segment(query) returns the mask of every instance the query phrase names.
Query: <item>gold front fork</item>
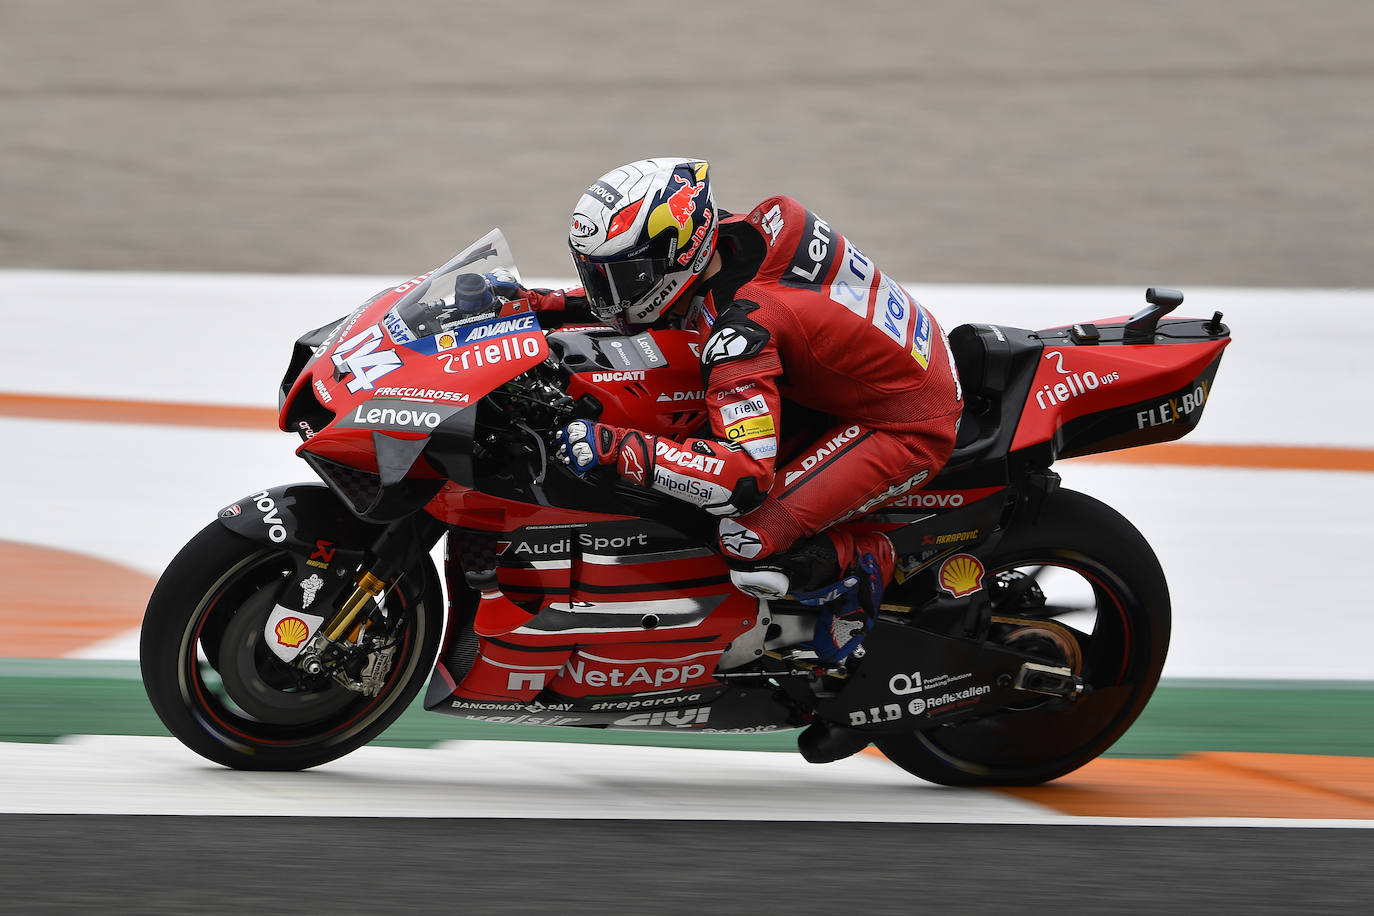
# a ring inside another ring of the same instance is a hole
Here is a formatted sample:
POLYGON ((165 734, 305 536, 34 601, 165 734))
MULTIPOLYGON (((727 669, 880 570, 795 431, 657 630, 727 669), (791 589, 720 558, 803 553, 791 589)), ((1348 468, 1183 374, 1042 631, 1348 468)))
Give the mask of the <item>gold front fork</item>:
POLYGON ((387 582, 364 570, 357 578, 355 588, 339 609, 325 624, 320 631, 332 642, 339 642, 345 635, 354 631, 368 601, 377 598, 385 588, 387 582))

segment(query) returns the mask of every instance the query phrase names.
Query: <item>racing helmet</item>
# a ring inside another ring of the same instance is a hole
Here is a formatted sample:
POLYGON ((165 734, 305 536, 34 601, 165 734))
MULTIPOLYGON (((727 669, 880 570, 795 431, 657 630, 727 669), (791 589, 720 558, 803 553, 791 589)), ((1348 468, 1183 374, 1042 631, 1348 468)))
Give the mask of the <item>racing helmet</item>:
POLYGON ((707 267, 715 249, 719 220, 710 185, 707 161, 681 158, 644 159, 612 170, 591 184, 576 203, 568 236, 572 256, 592 312, 600 320, 624 331, 651 324, 688 293, 694 281, 707 267))

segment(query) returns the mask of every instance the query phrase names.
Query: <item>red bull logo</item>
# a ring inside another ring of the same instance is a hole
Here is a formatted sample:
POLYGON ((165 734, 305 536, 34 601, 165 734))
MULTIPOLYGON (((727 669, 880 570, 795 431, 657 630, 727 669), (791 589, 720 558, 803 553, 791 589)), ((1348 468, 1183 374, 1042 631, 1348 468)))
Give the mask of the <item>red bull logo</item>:
POLYGON ((689 179, 676 174, 671 177, 677 188, 668 198, 653 209, 647 223, 648 237, 655 238, 660 232, 670 229, 677 229, 677 250, 687 249, 695 228, 693 217, 696 205, 696 199, 705 187, 706 164, 700 162, 695 170, 696 183, 692 184, 689 179))
POLYGON ((693 234, 690 245, 677 259, 679 265, 686 266, 695 254, 706 236, 711 224, 712 212, 708 207, 704 212, 702 222, 693 234))
POLYGON ((667 199, 667 204, 671 218, 681 226, 687 226, 691 219, 695 198, 705 185, 699 184, 692 186, 680 176, 674 175, 673 180, 683 185, 667 199))

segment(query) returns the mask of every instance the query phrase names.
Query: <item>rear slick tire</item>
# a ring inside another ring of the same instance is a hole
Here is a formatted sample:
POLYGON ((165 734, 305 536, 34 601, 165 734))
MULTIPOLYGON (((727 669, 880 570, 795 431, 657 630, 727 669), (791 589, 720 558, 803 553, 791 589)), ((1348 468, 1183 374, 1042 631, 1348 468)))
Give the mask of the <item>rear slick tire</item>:
POLYGON ((1113 509, 1081 493, 1060 489, 1048 497, 1034 523, 1013 527, 983 561, 987 572, 983 581, 992 593, 994 615, 1050 619, 1084 617, 1088 606, 1055 605, 1040 587, 1041 578, 1067 584, 1091 604, 1092 628, 1075 624, 1083 651, 1082 675, 1091 689, 1073 701, 1053 699, 1031 708, 906 734, 885 736, 874 743, 890 760, 922 779, 948 786, 1023 786, 1044 783, 1077 769, 1106 751, 1134 723, 1155 689, 1164 664, 1170 633, 1170 601, 1164 574, 1150 545, 1133 525, 1113 509))
POLYGON ((284 771, 309 768, 339 758, 375 738, 403 712, 422 686, 437 653, 442 625, 442 593, 431 560, 422 556, 384 597, 387 613, 399 617, 392 667, 377 697, 364 696, 325 678, 303 684, 298 673, 266 649, 263 630, 282 582, 295 566, 293 559, 280 549, 242 537, 216 522, 203 529, 172 560, 152 593, 143 622, 140 644, 140 661, 145 688, 157 716, 183 744, 211 761, 236 769, 284 771))

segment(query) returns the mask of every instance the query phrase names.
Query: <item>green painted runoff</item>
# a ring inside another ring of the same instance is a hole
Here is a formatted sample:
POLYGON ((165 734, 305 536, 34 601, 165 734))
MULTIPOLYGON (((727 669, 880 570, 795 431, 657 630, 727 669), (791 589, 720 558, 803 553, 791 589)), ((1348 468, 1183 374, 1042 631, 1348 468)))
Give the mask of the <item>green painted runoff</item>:
MULTIPOLYGON (((1165 680, 1142 716, 1106 756, 1127 757, 1170 757, 1196 751, 1237 751, 1374 757, 1374 682, 1165 680)), ((47 743, 74 734, 167 735, 146 699, 135 662, 6 659, 0 662, 0 741, 47 743)), ((523 740, 793 752, 796 732, 761 735, 704 735, 525 726, 470 721, 423 711, 417 703, 373 744, 419 748, 453 740, 523 740)))

